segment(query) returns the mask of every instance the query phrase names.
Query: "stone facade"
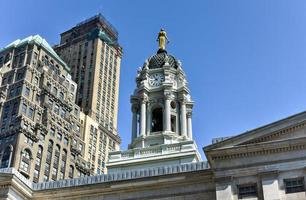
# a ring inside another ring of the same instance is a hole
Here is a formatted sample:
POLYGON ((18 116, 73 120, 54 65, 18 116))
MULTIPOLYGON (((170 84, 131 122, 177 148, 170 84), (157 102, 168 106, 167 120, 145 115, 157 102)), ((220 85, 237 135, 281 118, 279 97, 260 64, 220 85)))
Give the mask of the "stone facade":
POLYGON ((36 182, 72 178, 77 176, 76 163, 76 159, 70 159, 84 154, 84 149, 74 150, 76 148, 71 138, 74 138, 75 143, 83 147, 84 143, 81 139, 82 137, 81 126, 79 118, 80 108, 74 103, 76 92, 76 84, 71 78, 68 67, 56 54, 44 39, 37 35, 28 37, 23 40, 17 40, 0 51, 0 78, 1 82, 0 87, 1 98, 0 115, 1 118, 0 123, 1 128, 0 137, 0 162, 1 168, 12 167, 16 168, 26 177, 30 180, 36 182))
POLYGON ((292 199, 302 200, 306 199, 305 192, 305 172, 306 160, 305 156, 306 150, 306 131, 305 127, 306 117, 306 111, 287 118, 242 134, 203 148, 210 164, 212 170, 215 171, 214 176, 216 184, 216 195, 217 199, 239 199, 241 195, 241 188, 248 190, 256 189, 256 194, 250 195, 255 197, 250 199, 266 199, 270 200, 279 199, 283 200, 292 199))

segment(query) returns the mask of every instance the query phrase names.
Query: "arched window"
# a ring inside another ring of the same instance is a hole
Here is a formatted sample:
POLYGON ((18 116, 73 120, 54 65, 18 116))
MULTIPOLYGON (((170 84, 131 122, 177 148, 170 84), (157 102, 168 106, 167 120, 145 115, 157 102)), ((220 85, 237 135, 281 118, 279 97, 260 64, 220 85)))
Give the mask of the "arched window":
POLYGON ((63 149, 62 158, 62 160, 66 161, 67 157, 67 150, 65 149, 63 149))
POLYGON ((21 170, 25 172, 29 172, 30 168, 30 159, 32 158, 30 150, 26 149, 22 151, 21 159, 20 168, 21 170))
POLYGON ((72 166, 70 166, 69 171, 69 178, 73 178, 74 171, 74 167, 72 166))
POLYGON ((62 155, 62 159, 60 173, 60 179, 64 179, 65 175, 66 162, 67 156, 67 150, 65 149, 63 149, 62 155))
POLYGON ((49 164, 50 163, 52 158, 53 145, 53 141, 51 140, 49 140, 48 147, 47 155, 46 160, 49 164))
POLYGON ((39 177, 41 165, 41 161, 43 149, 44 148, 40 145, 39 144, 37 154, 35 162, 34 176, 33 180, 36 184, 39 180, 39 177))
POLYGON ((50 90, 51 90, 51 83, 49 82, 47 82, 47 89, 50 90))
POLYGON ((48 145, 48 151, 51 151, 52 152, 53 145, 53 141, 51 140, 49 140, 48 145))
POLYGON ((43 148, 40 144, 38 147, 37 156, 40 157, 42 156, 43 148))
POLYGON ((163 112, 162 108, 158 107, 160 108, 157 108, 153 109, 152 114, 152 132, 163 131, 163 112))
POLYGON ((22 154, 23 157, 29 160, 31 158, 31 154, 29 150, 28 149, 24 150, 24 152, 22 154))
POLYGON ((10 163, 9 164, 10 160, 10 159, 12 151, 10 146, 6 147, 6 148, 3 154, 1 161, 1 166, 0 168, 5 168, 9 167, 10 163))
POLYGON ((172 132, 176 132, 176 116, 175 115, 171 115, 171 130, 172 132))
POLYGON ((56 96, 58 91, 59 90, 55 87, 54 86, 53 91, 54 95, 56 96))
POLYGON ((56 154, 60 154, 60 145, 56 144, 56 146, 55 150, 56 154))

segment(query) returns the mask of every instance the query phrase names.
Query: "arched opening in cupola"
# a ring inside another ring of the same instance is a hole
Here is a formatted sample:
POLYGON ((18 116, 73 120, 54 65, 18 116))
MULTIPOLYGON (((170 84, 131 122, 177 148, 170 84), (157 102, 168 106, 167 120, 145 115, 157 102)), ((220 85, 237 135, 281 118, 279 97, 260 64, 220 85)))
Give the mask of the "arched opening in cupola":
POLYGON ((151 127, 152 132, 164 131, 163 130, 163 112, 162 108, 159 107, 152 110, 152 129, 151 127))
POLYGON ((172 132, 176 132, 176 116, 175 115, 171 115, 171 130, 172 132))

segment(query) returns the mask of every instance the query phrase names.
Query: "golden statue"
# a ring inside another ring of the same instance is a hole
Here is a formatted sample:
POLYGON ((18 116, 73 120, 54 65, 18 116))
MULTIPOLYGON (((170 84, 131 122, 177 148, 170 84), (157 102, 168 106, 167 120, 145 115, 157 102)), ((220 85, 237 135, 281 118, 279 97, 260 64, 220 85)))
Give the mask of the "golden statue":
POLYGON ((159 33, 158 32, 158 36, 157 40, 159 45, 159 50, 160 50, 164 51, 166 46, 166 42, 169 43, 169 41, 167 37, 167 35, 164 29, 161 29, 159 33))

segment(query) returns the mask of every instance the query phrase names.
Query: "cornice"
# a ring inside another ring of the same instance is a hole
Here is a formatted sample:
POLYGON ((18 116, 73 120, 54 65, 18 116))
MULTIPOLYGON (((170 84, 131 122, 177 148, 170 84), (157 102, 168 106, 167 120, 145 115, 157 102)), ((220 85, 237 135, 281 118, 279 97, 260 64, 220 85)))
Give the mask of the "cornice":
POLYGON ((210 160, 220 160, 235 159, 240 158, 251 157, 263 155, 273 154, 285 152, 302 150, 306 149, 306 138, 304 137, 302 138, 297 138, 288 140, 280 141, 274 141, 269 143, 253 144, 239 146, 231 147, 224 149, 220 149, 212 150, 208 152, 206 152, 206 155, 212 159, 210 160))

